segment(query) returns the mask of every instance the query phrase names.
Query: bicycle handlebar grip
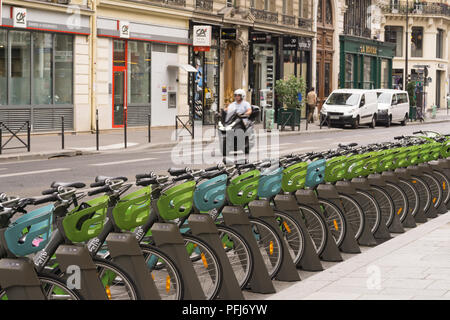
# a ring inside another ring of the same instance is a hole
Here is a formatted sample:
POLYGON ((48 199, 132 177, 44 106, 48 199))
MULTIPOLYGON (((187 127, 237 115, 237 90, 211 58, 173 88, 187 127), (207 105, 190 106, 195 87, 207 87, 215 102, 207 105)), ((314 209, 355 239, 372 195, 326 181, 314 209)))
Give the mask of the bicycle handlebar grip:
POLYGON ((88 192, 88 196, 90 196, 95 195, 100 193, 104 193, 110 190, 110 187, 108 186, 104 186, 102 187, 88 192))
POLYGON ((218 165, 204 169, 205 172, 215 171, 216 170, 220 170, 220 164, 218 164, 218 165))
POLYGON ((105 185, 105 181, 98 181, 100 182, 95 182, 90 184, 90 187, 100 187, 105 185))
POLYGON ((151 177, 153 178, 147 178, 141 179, 137 181, 136 180, 136 185, 145 187, 150 185, 158 183, 157 182, 157 178, 155 177, 151 177))
POLYGON ((173 181, 179 181, 188 179, 192 179, 194 177, 190 174, 185 174, 177 176, 176 177, 171 180, 173 181))
POLYGON ((136 180, 147 179, 152 178, 156 175, 152 172, 148 173, 142 174, 138 174, 135 176, 136 180))
POLYGON ((179 176, 187 173, 191 171, 191 169, 187 167, 182 169, 176 168, 170 168, 168 169, 168 173, 172 176, 179 176))
POLYGON ((399 140, 403 138, 405 136, 395 136, 394 138, 395 140, 399 140))
POLYGON ((52 194, 52 195, 35 199, 32 201, 34 205, 37 205, 50 202, 54 202, 58 201, 58 199, 57 194, 52 194))
POLYGON ((355 142, 348 144, 348 147, 354 147, 358 145, 358 143, 353 143, 355 142))
POLYGON ((54 193, 55 192, 57 192, 57 189, 55 188, 50 188, 52 189, 48 189, 41 192, 42 195, 50 195, 54 193))

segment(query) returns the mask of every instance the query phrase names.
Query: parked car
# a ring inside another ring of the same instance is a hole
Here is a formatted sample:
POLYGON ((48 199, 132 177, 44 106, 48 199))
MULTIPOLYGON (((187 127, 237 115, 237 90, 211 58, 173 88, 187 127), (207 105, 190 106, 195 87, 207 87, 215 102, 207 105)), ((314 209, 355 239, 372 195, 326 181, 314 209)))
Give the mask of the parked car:
POLYGON ((377 119, 378 105, 376 92, 372 90, 358 89, 337 89, 331 93, 323 105, 321 111, 321 118, 325 117, 331 126, 338 125, 344 126, 346 125, 350 125, 354 128, 358 128, 360 124, 368 124, 371 128, 375 128, 377 119))
POLYGON ((401 125, 405 125, 409 115, 409 97, 407 91, 391 89, 376 89, 377 96, 378 102, 378 107, 377 122, 386 126, 389 127, 393 121, 396 122, 400 122, 401 125))

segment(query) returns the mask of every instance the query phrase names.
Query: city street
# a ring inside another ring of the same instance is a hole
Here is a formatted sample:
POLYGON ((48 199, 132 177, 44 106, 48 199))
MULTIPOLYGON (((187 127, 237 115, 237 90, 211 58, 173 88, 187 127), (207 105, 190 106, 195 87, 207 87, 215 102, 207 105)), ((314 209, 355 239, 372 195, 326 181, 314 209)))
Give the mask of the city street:
MULTIPOLYGON (((134 174, 152 171, 162 174, 170 167, 174 166, 179 167, 175 162, 179 161, 178 157, 172 158, 173 147, 167 148, 152 148, 135 150, 131 149, 111 151, 98 154, 40 160, 0 162, 0 192, 5 192, 11 195, 16 194, 22 196, 36 196, 53 181, 81 181, 87 183, 92 182, 97 175, 116 176, 126 176, 133 181, 134 174)), ((353 142, 364 144, 392 140, 394 136, 403 135, 408 135, 417 130, 433 130, 444 133, 450 132, 449 124, 445 122, 418 125, 414 124, 404 127, 397 125, 393 125, 389 128, 381 127, 374 129, 363 127, 357 130, 347 129, 335 132, 323 133, 319 132, 299 135, 280 135, 279 144, 280 155, 292 153, 302 153, 310 151, 319 151, 337 147, 339 143, 349 143, 353 142)), ((207 152, 199 145, 194 147, 188 155, 193 160, 202 158, 202 152, 207 152)), ((215 164, 193 164, 192 162, 181 165, 196 168, 208 167, 215 164)), ((273 151, 276 146, 271 146, 273 151)), ((253 150, 252 153, 260 151, 253 150)))

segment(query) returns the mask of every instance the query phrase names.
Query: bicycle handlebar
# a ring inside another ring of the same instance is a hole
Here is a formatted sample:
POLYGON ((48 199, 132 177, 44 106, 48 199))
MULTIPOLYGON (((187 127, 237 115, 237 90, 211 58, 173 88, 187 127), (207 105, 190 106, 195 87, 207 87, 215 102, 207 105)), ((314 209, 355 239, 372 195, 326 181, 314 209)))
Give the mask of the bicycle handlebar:
POLYGON ((54 194, 43 197, 33 199, 32 202, 32 204, 37 205, 46 203, 51 202, 55 202, 59 200, 58 194, 56 193, 54 193, 54 194))
POLYGON ((100 193, 104 193, 110 191, 111 189, 109 185, 106 185, 104 186, 94 190, 92 190, 87 193, 89 197, 90 196, 95 195, 100 193))

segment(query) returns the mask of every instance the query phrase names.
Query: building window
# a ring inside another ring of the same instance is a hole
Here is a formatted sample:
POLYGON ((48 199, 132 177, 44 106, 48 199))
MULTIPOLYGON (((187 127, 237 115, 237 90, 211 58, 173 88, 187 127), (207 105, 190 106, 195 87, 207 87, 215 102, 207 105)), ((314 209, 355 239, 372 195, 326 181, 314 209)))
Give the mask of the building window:
POLYGON ((332 8, 331 1, 329 0, 327 0, 326 5, 325 12, 326 24, 331 25, 332 25, 332 8))
POLYGON ((0 29, 0 89, 1 87, 0 94, 0 105, 6 105, 7 103, 7 47, 8 49, 7 40, 7 31, 5 30, 0 29))
POLYGON ((354 82, 354 55, 352 54, 346 54, 345 57, 345 88, 353 88, 354 82))
POLYGON ((389 61, 386 59, 382 59, 381 62, 381 84, 380 82, 381 88, 389 88, 389 61))
POLYGON ((414 57, 422 57, 423 55, 423 49, 422 51, 423 43, 423 27, 412 27, 411 40, 411 56, 414 57))
POLYGON ((365 56, 364 55, 363 62, 364 67, 363 76, 363 88, 366 89, 372 89, 372 68, 371 57, 365 56))
POLYGON ((322 10, 323 12, 322 1, 323 0, 319 0, 318 3, 317 15, 317 19, 318 23, 323 23, 322 19, 323 17, 322 10))
POLYGON ((151 44, 146 42, 129 41, 128 44, 128 95, 127 93, 128 100, 128 104, 147 104, 151 102, 151 44))
POLYGON ((30 70, 31 38, 29 32, 21 31, 10 31, 9 36, 11 59, 9 85, 9 104, 16 105, 29 105, 30 103, 31 90, 30 81, 30 70))
POLYGON ((443 57, 443 52, 444 36, 444 32, 442 29, 438 29, 438 31, 436 37, 436 58, 442 59, 443 57))
POLYGON ((73 102, 73 35, 56 34, 55 37, 55 87, 54 104, 72 104, 73 102))
POLYGON ((69 35, 12 30, 0 30, 0 105, 36 105, 73 104, 73 36, 69 35))
POLYGON ((386 26, 385 29, 385 40, 386 42, 390 42, 396 44, 395 52, 395 56, 400 58, 403 54, 403 27, 397 26, 386 26))
POLYGON ((32 33, 33 41, 33 81, 34 85, 33 92, 33 104, 51 104, 52 100, 52 85, 53 63, 53 39, 52 34, 46 33, 32 33))

